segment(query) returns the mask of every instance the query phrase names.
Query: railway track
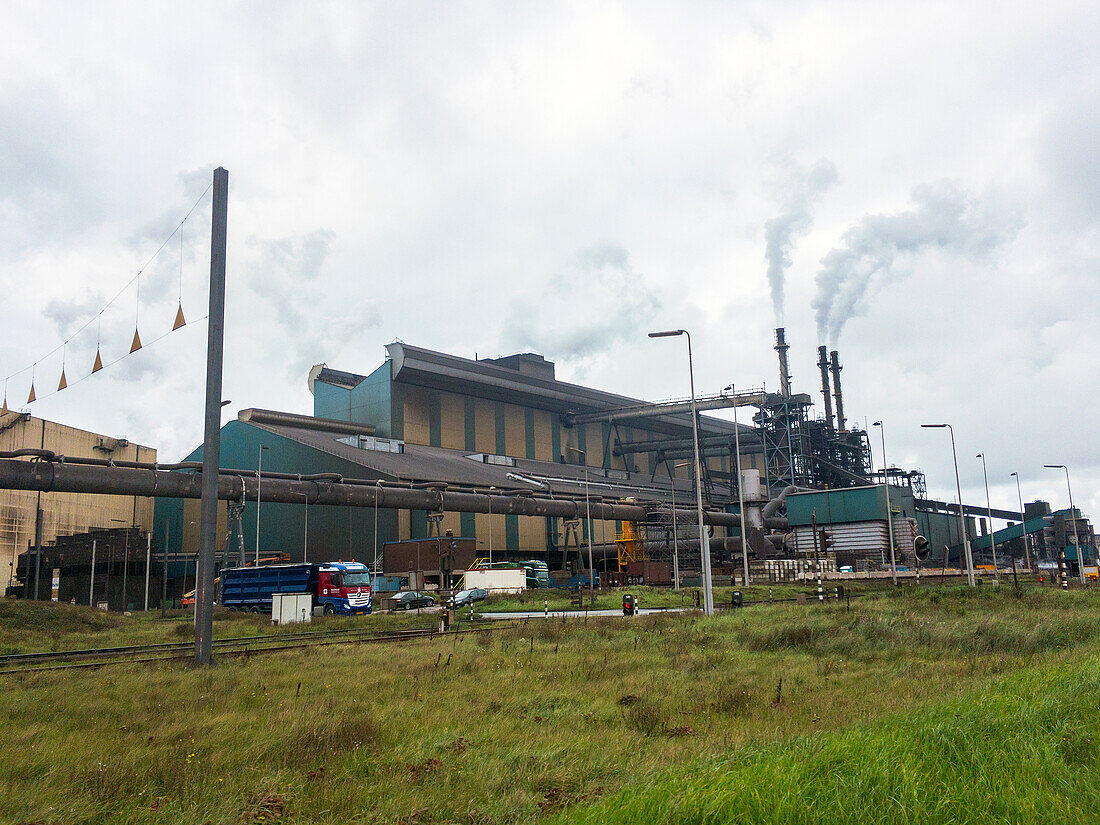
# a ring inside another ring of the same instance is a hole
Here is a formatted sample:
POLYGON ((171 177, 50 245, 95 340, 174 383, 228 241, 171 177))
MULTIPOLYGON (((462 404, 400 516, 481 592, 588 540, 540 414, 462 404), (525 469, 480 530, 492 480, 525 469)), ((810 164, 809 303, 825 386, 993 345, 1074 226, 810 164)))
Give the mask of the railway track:
MULTIPOLYGON (((84 669, 120 664, 184 661, 193 659, 194 641, 183 642, 0 655, 0 676, 49 671, 84 669)), ((382 632, 366 629, 356 629, 215 639, 211 645, 215 656, 245 656, 319 646, 397 642, 435 637, 442 634, 435 627, 382 632)), ((503 625, 495 623, 486 627, 448 630, 446 635, 486 632, 503 625)))

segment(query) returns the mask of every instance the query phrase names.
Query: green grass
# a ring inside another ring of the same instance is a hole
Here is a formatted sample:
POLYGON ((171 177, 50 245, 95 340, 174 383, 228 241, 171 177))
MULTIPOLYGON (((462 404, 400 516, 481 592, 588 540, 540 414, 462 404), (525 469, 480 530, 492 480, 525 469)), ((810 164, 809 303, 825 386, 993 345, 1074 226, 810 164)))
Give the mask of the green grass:
POLYGON ((1029 669, 989 689, 952 701, 930 713, 895 714, 847 732, 805 737, 784 745, 752 746, 731 754, 695 760, 689 765, 636 782, 599 804, 575 809, 557 820, 561 823, 805 823, 809 825, 862 822, 960 825, 964 823, 1048 823, 1095 822, 1100 814, 1100 789, 1095 776, 1100 764, 1100 718, 1093 699, 1100 690, 1100 657, 1090 656, 1081 661, 1051 669, 1029 669))
MULTIPOLYGON (((799 803, 818 807, 835 821, 874 821, 892 793, 903 806, 946 798, 939 822, 963 822, 958 800, 982 794, 981 811, 1028 810, 1072 822, 1099 813, 1095 799, 1053 767, 1048 788, 1033 783, 1035 754, 1053 758, 1054 736, 1070 758, 1096 768, 1092 725, 1058 696, 1096 696, 1099 593, 1031 590, 1018 599, 1008 590, 948 588, 869 596, 850 603, 760 605, 710 618, 687 614, 568 621, 534 619, 511 629, 385 645, 350 645, 221 661, 212 669, 123 666, 89 672, 7 677, 0 691, 6 757, 0 761, 0 822, 241 823, 499 823, 548 821, 559 815, 593 821, 738 821, 739 807, 758 797, 762 812, 779 799, 792 822, 799 803), (1013 770, 1001 786, 976 771, 983 754, 1003 751, 1013 770), (697 807, 669 808, 670 800, 698 790, 697 807), (1050 798, 1065 790, 1073 795, 1060 808, 1050 798), (661 797, 665 785, 685 790, 661 797)), ((85 637, 143 635, 167 621, 70 616, 68 605, 56 607, 59 625, 12 631, 0 624, 0 640, 15 632, 26 645, 85 637), (81 631, 81 621, 110 623, 109 628, 81 631)), ((1009 821, 1042 821, 1028 813, 1009 821)))
MULTIPOLYGON (((684 587, 678 593, 670 588, 644 586, 635 586, 597 591, 595 609, 621 610, 623 593, 635 594, 642 608, 695 608, 693 595, 700 588, 684 587)), ((476 610, 490 612, 523 612, 544 610, 544 600, 550 611, 576 610, 571 601, 575 592, 562 588, 531 590, 519 594, 494 596, 476 605, 476 610)), ((746 600, 765 602, 770 598, 781 599, 794 598, 797 593, 811 594, 816 591, 816 584, 800 584, 754 585, 746 588, 714 587, 714 601, 716 605, 729 605, 733 591, 740 590, 746 600)), ((860 590, 849 588, 849 592, 865 592, 869 587, 861 582, 858 586, 860 590)), ((835 585, 830 585, 826 591, 831 594, 835 585)))
MULTIPOLYGON (((189 611, 170 611, 167 618, 161 620, 159 612, 137 613, 129 616, 65 604, 0 600, 0 655, 85 648, 178 642, 193 639, 193 614, 189 611)), ((219 638, 296 633, 304 631, 358 627, 384 630, 407 627, 429 627, 438 623, 438 617, 418 614, 317 617, 307 626, 297 625, 274 627, 267 616, 216 610, 214 616, 214 636, 219 638)))

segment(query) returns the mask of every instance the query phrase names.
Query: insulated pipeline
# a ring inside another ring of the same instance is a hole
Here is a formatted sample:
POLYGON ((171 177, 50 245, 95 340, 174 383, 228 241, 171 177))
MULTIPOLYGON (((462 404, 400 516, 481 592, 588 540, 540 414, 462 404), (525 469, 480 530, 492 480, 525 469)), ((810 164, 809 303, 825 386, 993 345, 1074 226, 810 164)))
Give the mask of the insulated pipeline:
MULTIPOLYGON (((410 486, 387 486, 374 480, 344 479, 334 475, 304 476, 264 474, 262 492, 264 502, 301 504, 304 500, 318 505, 500 514, 578 519, 586 516, 584 499, 543 498, 530 494, 485 493, 467 490, 453 490, 442 484, 410 486)), ((43 460, 34 461, 0 458, 0 489, 10 489, 194 499, 201 498, 201 472, 171 472, 154 466, 132 467, 43 460)), ((217 499, 234 501, 256 499, 256 474, 243 471, 220 472, 217 485, 217 499)), ((636 503, 611 502, 591 499, 591 517, 600 520, 644 521, 650 508, 636 503)), ((725 527, 739 527, 739 515, 718 511, 704 511, 704 523, 725 527)), ((685 524, 697 521, 695 510, 677 508, 677 519, 685 524)), ((772 519, 769 527, 786 527, 786 519, 772 519)))

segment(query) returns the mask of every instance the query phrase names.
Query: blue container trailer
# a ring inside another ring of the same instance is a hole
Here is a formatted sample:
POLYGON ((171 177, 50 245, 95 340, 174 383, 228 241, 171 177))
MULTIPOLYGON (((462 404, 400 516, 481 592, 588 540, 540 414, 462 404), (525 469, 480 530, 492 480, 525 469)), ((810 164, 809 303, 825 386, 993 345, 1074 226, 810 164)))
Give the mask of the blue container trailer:
POLYGON ((221 604, 231 610, 254 612, 267 612, 271 610, 274 594, 307 593, 312 594, 314 607, 321 606, 326 614, 372 613, 372 583, 369 571, 365 565, 357 562, 325 562, 320 564, 308 563, 264 565, 223 569, 221 573, 221 604))

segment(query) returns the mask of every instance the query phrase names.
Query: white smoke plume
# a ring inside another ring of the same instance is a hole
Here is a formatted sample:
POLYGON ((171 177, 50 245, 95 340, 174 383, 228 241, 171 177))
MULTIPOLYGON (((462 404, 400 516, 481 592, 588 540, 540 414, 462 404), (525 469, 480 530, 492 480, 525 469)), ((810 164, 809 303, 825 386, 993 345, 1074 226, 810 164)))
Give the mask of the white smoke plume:
POLYGON ((910 195, 914 209, 892 215, 874 214, 865 216, 844 234, 842 244, 823 256, 816 280, 817 294, 813 303, 820 341, 835 346, 846 323, 852 318, 865 312, 870 298, 885 285, 909 274, 914 258, 924 252, 937 250, 972 259, 980 259, 1014 238, 1023 224, 1019 212, 988 201, 980 201, 947 182, 917 186, 910 195))
POLYGON ((812 226, 812 209, 821 199, 826 191, 838 181, 837 170, 832 162, 822 159, 809 169, 798 168, 786 189, 781 213, 765 222, 765 258, 768 264, 767 274, 777 327, 783 325, 784 307, 784 286, 785 272, 793 264, 790 255, 796 239, 805 235, 812 226))

